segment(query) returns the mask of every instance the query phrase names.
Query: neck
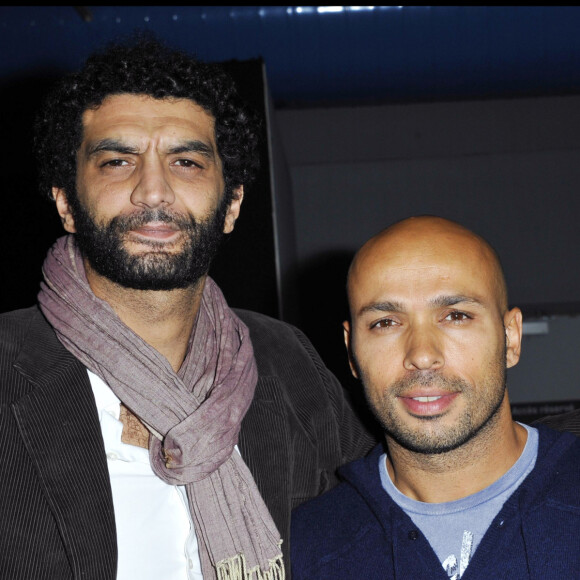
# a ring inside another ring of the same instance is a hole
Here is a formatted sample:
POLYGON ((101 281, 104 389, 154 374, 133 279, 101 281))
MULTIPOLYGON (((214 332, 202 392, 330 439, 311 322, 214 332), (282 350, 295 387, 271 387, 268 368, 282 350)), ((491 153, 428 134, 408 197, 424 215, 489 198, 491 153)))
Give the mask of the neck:
POLYGON ((468 442, 451 451, 437 454, 421 454, 404 448, 387 435, 388 452, 387 469, 394 484, 402 493, 415 500, 430 503, 439 503, 457 500, 480 491, 495 482, 510 469, 521 455, 527 439, 527 431, 512 420, 507 393, 494 421, 493 419, 468 442))
POLYGON ((190 337, 200 305, 205 280, 205 276, 194 286, 183 289, 163 291, 137 290, 123 287, 97 274, 85 260, 87 279, 95 295, 109 304, 123 323, 166 358, 177 373, 186 355, 190 337))

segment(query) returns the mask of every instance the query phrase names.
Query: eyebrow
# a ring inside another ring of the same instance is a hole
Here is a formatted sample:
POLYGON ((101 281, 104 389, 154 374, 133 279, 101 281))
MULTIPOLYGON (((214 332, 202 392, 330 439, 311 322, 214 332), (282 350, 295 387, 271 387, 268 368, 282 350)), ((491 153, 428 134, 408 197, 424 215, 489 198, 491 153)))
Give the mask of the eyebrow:
MULTIPOLYGON (((428 301, 428 305, 434 308, 452 306, 459 304, 477 305, 485 308, 486 304, 476 297, 461 295, 440 295, 428 301)), ((359 311, 359 316, 369 312, 385 312, 402 313, 407 311, 402 303, 395 301, 381 301, 364 306, 359 311)))
POLYGON ((397 302, 386 301, 384 302, 380 302, 369 304, 363 307, 359 311, 359 316, 368 312, 404 312, 404 308, 402 304, 397 302))
POLYGON ((110 138, 106 138, 90 144, 87 150, 87 155, 90 156, 102 151, 108 151, 120 153, 138 153, 138 147, 133 147, 119 140, 110 138))
POLYGON ((214 157, 215 153, 213 147, 202 141, 198 140, 189 140, 181 144, 175 146, 169 149, 168 153, 173 154, 187 153, 188 152, 199 153, 210 159, 214 157))
MULTIPOLYGON (((114 152, 122 154, 139 154, 139 148, 130 145, 120 140, 112 138, 106 138, 90 144, 87 151, 87 155, 91 156, 103 151, 114 152)), ((201 154, 209 159, 213 159, 215 154, 213 147, 202 141, 198 140, 188 140, 171 147, 168 151, 169 154, 177 154, 190 152, 201 154)))
POLYGON ((485 307, 486 305, 483 301, 478 298, 472 296, 458 295, 448 295, 450 296, 443 295, 435 298, 429 301, 429 304, 433 306, 438 307, 452 306, 458 304, 463 304, 476 305, 485 307))

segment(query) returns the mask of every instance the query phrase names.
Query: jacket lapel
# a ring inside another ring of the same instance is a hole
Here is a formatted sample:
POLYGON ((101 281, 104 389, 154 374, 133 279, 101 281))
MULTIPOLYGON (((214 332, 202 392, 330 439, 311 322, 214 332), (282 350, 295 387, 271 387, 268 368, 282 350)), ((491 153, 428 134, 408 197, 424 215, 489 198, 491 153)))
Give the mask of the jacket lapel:
POLYGON ((289 556, 290 540, 289 536, 290 526, 291 498, 293 494, 292 483, 293 477, 292 472, 293 464, 290 458, 292 448, 288 426, 287 406, 284 402, 284 390, 277 377, 259 377, 253 400, 242 422, 239 438, 239 448, 243 459, 250 470, 261 494, 283 539, 282 550, 286 568, 286 577, 290 578, 289 556))
POLYGON ((114 579, 116 575, 117 557, 116 536, 112 496, 102 436, 92 391, 86 370, 61 344, 38 310, 14 366, 34 388, 12 406, 22 439, 32 460, 64 541, 75 579, 114 579))

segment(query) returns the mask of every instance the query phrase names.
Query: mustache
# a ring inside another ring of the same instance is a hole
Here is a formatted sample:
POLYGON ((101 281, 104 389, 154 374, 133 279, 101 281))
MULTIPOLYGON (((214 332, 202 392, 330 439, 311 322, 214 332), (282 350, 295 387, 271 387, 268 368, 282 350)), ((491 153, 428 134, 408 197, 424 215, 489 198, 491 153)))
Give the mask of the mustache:
POLYGON ((162 209, 151 209, 141 210, 140 212, 127 215, 119 215, 114 217, 109 224, 109 228, 121 234, 140 227, 152 222, 159 222, 172 224, 181 230, 188 231, 195 230, 198 226, 197 221, 191 216, 187 216, 161 208, 162 209))
POLYGON ((463 380, 457 377, 446 377, 433 371, 426 371, 404 377, 394 382, 390 387, 389 391, 396 396, 403 396, 412 389, 416 387, 435 387, 440 390, 450 393, 463 391, 469 389, 469 385, 463 380))

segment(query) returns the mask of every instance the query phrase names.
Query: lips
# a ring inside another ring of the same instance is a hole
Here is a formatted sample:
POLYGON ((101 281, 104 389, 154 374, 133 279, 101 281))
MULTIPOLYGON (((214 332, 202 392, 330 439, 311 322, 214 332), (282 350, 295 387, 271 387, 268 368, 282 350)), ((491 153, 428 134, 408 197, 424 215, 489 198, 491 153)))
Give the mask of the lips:
POLYGON ((436 393, 411 393, 403 396, 399 396, 398 399, 408 411, 410 414, 418 416, 434 416, 442 414, 450 408, 456 398, 461 393, 457 392, 440 392, 436 393))
POLYGON ((176 236, 180 229, 175 225, 170 223, 160 222, 155 223, 148 223, 130 230, 130 233, 140 238, 153 239, 157 241, 166 241, 176 236))
POLYGON ((431 396, 417 397, 413 397, 414 400, 424 403, 427 402, 431 402, 440 399, 442 395, 437 395, 439 396, 431 396))

